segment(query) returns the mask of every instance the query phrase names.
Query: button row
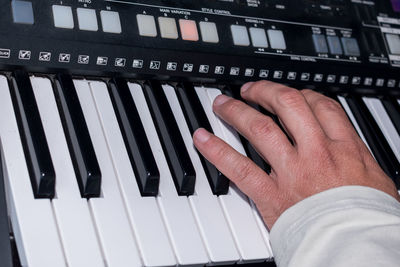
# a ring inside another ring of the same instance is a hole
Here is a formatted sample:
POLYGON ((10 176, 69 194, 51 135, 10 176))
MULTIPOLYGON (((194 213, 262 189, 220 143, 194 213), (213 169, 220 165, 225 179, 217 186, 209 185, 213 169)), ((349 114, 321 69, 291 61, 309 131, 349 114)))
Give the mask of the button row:
POLYGON ((313 34, 312 38, 313 40, 315 51, 318 53, 325 54, 330 53, 334 55, 343 55, 343 51, 346 56, 360 56, 360 51, 358 43, 356 39, 352 38, 344 37, 340 38, 336 36, 330 36, 326 37, 322 34, 313 34))
MULTIPOLYGON (((53 12, 54 26, 58 28, 73 29, 75 26, 72 9, 70 6, 53 5, 52 8, 53 12)), ((76 10, 78 21, 79 29, 86 31, 98 31, 98 22, 96 12, 96 10, 87 8, 77 8, 76 10)), ((118 34, 122 32, 120 18, 118 12, 113 11, 109 11, 101 10, 100 13, 101 20, 103 31, 109 33, 116 33, 118 34)))
MULTIPOLYGON (((158 35, 156 24, 155 17, 150 15, 146 15, 138 14, 137 19, 138 27, 140 36, 149 37, 157 37, 158 35)), ((177 26, 175 18, 165 17, 159 17, 158 21, 160 32, 161 37, 167 39, 178 39, 179 35, 177 26)), ((199 34, 196 22, 193 20, 179 19, 179 26, 181 34, 182 39, 188 41, 199 41, 199 34)), ((219 38, 217 28, 215 23, 211 22, 206 22, 203 21, 199 23, 202 40, 203 42, 212 43, 219 43, 219 38)))
POLYGON ((231 31, 234 45, 239 46, 250 46, 250 39, 253 46, 261 48, 268 48, 270 43, 271 48, 274 49, 284 50, 287 48, 285 38, 283 32, 280 30, 275 30, 269 29, 266 34, 265 29, 252 27, 250 29, 249 27, 250 37, 246 26, 240 25, 231 25, 231 31))

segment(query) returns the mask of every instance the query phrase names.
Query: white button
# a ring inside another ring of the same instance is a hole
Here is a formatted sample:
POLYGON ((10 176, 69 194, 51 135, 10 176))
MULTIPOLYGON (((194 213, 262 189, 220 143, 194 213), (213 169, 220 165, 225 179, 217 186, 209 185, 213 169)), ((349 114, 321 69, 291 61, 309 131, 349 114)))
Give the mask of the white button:
POLYGON ((161 35, 162 38, 173 39, 178 39, 178 34, 176 22, 174 18, 162 17, 160 17, 158 18, 161 35))
POLYGON ((248 34, 247 29, 245 26, 237 25, 231 25, 231 29, 234 45, 239 46, 249 46, 250 44, 250 42, 248 34))
POLYGON ((137 16, 137 20, 139 32, 140 36, 152 37, 156 37, 157 36, 157 32, 155 20, 153 16, 149 15, 144 15, 138 14, 137 16))
POLYGON ((54 26, 58 28, 73 29, 74 27, 74 22, 72 12, 72 10, 70 6, 66 6, 54 5, 52 6, 54 22, 54 26))
POLYGON ((122 32, 120 18, 119 13, 114 11, 104 11, 104 10, 100 12, 100 13, 102 24, 103 31, 109 33, 116 33, 118 34, 122 32))
POLYGON ((265 30, 261 28, 255 28, 253 27, 249 29, 252 42, 253 46, 255 47, 268 48, 268 42, 265 30))
POLYGON ((398 35, 390 34, 386 34, 386 39, 388 43, 388 44, 391 54, 400 54, 400 36, 398 35))
POLYGON ((199 37, 196 22, 193 20, 188 20, 180 19, 179 21, 180 29, 182 37, 183 40, 194 41, 198 41, 199 39, 199 37))
POLYGON ((219 38, 217 28, 215 23, 213 22, 205 22, 203 21, 199 23, 203 42, 212 43, 219 43, 219 38))
POLYGON ((77 8, 78 21, 80 30, 93 31, 98 31, 98 25, 97 20, 96 13, 94 9, 81 8, 77 8))
POLYGON ((271 48, 276 49, 286 50, 286 44, 284 36, 282 31, 278 30, 268 30, 268 35, 270 42, 271 48))

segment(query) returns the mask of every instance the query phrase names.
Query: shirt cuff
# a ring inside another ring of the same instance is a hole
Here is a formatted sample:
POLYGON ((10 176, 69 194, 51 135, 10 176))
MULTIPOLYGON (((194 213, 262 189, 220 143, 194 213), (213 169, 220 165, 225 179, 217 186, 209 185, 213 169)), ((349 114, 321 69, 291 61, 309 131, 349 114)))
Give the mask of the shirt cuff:
POLYGON ((400 203, 390 195, 378 190, 372 188, 360 186, 344 186, 325 191, 301 201, 285 211, 276 222, 271 230, 270 235, 271 245, 275 259, 278 264, 286 262, 292 257, 301 240, 297 235, 299 233, 307 233, 307 228, 311 228, 315 221, 329 215, 329 214, 343 210, 348 210, 354 208, 364 208, 373 210, 377 210, 400 216, 400 203))

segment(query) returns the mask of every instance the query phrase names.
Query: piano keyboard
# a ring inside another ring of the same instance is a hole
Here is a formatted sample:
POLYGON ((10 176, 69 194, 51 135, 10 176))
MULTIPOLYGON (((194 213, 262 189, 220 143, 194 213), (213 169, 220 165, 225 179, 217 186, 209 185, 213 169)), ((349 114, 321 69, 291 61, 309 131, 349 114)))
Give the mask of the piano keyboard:
MULTIPOLYGON (((313 1, 263 0, 202 1, 144 0, 10 0, 0 1, 0 267, 83 267, 234 266, 275 266, 267 229, 253 202, 211 164, 199 154, 193 145, 192 134, 199 128, 204 128, 221 138, 267 172, 272 170, 250 143, 217 117, 212 110, 213 101, 221 92, 241 100, 239 89, 245 82, 266 79, 299 89, 308 88, 317 90, 338 101, 343 107, 357 132, 381 167, 400 189, 400 50, 399 11, 394 1, 341 1, 321 0, 318 6, 313 1)), ((248 104, 270 117, 283 129, 278 118, 252 102, 248 104)))
MULTIPOLYGON (((212 102, 221 92, 220 87, 152 81, 75 79, 67 75, 37 77, 24 72, 16 72, 10 79, 0 75, 0 131, 3 161, 12 224, 22 266, 166 266, 246 263, 269 261, 273 257, 269 243, 268 231, 252 202, 232 184, 216 181, 226 179, 197 153, 192 143, 193 126, 207 125, 213 132, 241 153, 246 155, 245 145, 235 131, 220 120, 212 111, 212 102), (27 99, 21 94, 22 90, 33 98, 27 99), (38 116, 27 124, 25 118, 38 116)), ((360 136, 386 172, 399 186, 400 176, 400 133, 396 119, 400 118, 400 101, 339 94, 338 98, 360 136)), ((247 155, 253 159, 257 155, 247 155)))

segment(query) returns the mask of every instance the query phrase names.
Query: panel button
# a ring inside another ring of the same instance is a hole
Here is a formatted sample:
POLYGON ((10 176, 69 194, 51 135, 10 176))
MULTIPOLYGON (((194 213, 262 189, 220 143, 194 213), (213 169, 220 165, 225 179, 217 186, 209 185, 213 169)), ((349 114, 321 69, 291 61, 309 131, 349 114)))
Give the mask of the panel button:
POLYGON ((149 15, 144 15, 138 14, 137 16, 137 20, 139 32, 140 36, 151 37, 155 37, 157 36, 157 32, 155 20, 153 16, 149 15))
POLYGON ((336 55, 342 55, 343 53, 343 51, 339 37, 335 36, 329 36, 327 37, 329 49, 331 54, 336 55))
POLYGON ((386 38, 389 48, 391 54, 400 54, 400 36, 398 35, 390 34, 386 34, 386 38))
POLYGON ((250 45, 250 41, 246 26, 236 25, 231 25, 231 29, 234 45, 239 46, 248 46, 250 45))
POLYGON ((159 17, 158 19, 161 35, 162 38, 171 39, 178 39, 178 32, 176 22, 174 18, 164 17, 159 17))
POLYGON ((286 44, 284 36, 282 31, 280 30, 268 30, 268 35, 270 43, 272 49, 278 49, 285 50, 286 48, 286 44))
POLYGON ((93 31, 98 31, 98 25, 96 13, 94 9, 81 8, 77 8, 78 21, 80 30, 93 31))
POLYGON ((350 56, 360 56, 360 51, 358 43, 356 39, 354 38, 352 38, 342 37, 341 40, 344 50, 345 55, 350 56))
POLYGON ((268 48, 268 42, 265 30, 261 28, 256 28, 252 27, 249 29, 252 43, 254 47, 268 48))
POLYGON ((219 43, 219 38, 217 28, 215 23, 213 22, 206 22, 202 21, 198 24, 200 25, 200 29, 203 42, 212 43, 219 43))
POLYGON ((180 19, 179 22, 182 38, 184 40, 193 41, 197 41, 199 40, 199 36, 196 23, 194 20, 190 20, 180 19))
POLYGON ((324 54, 328 53, 328 46, 326 40, 325 35, 319 34, 313 34, 312 37, 314 45, 315 51, 318 53, 324 53, 324 54))
POLYGON ((52 8, 53 12, 54 26, 58 28, 73 29, 74 27, 74 23, 72 11, 72 8, 69 6, 53 5, 52 8))
POLYGON ((34 19, 32 3, 29 1, 13 0, 11 4, 12 8, 13 19, 14 23, 25 24, 34 24, 34 19))
POLYGON ((114 11, 106 11, 102 10, 100 13, 100 17, 101 17, 103 31, 109 33, 114 33, 118 34, 122 32, 120 18, 119 13, 114 11))

